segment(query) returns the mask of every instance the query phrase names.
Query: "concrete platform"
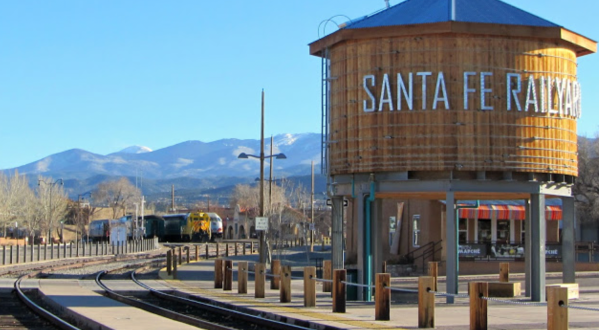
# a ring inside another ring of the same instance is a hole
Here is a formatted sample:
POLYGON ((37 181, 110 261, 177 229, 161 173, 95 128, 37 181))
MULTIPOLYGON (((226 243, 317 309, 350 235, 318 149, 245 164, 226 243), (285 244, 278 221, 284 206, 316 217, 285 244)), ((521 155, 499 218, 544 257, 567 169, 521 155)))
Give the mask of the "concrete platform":
POLYGON ((171 320, 162 317, 121 303, 101 295, 87 288, 82 287, 78 280, 64 280, 39 280, 39 287, 40 293, 46 302, 69 317, 76 320, 79 326, 97 329, 137 329, 141 330, 154 329, 196 329, 186 324, 171 320))
MULTIPOLYGON (((214 289, 214 260, 202 261, 195 263, 178 265, 177 279, 173 279, 163 270, 159 275, 174 289, 184 291, 189 294, 206 297, 269 314, 273 314, 283 319, 296 319, 337 329, 418 329, 418 310, 416 304, 391 304, 391 321, 375 321, 374 302, 348 301, 345 313, 333 313, 330 293, 322 293, 322 282, 317 283, 317 306, 313 308, 303 307, 303 280, 294 278, 302 275, 297 273, 303 267, 295 267, 292 282, 292 301, 288 303, 280 303, 279 290, 271 290, 268 276, 266 287, 266 298, 256 299, 254 295, 253 275, 248 282, 248 294, 237 294, 237 261, 244 258, 247 262, 248 256, 238 257, 233 256, 226 259, 233 260, 234 278, 232 290, 214 289)), ((488 314, 488 329, 547 329, 547 308, 543 306, 521 305, 507 304, 489 301, 488 314)), ((436 297, 435 324, 437 329, 467 329, 469 325, 469 302, 467 298, 456 298, 456 304, 445 304, 445 297, 436 297)), ((581 329, 597 329, 598 312, 569 309, 570 327, 581 329)), ((581 298, 570 303, 578 303, 582 306, 599 308, 599 295, 595 293, 581 294, 581 298)), ((394 287, 416 288, 417 278, 392 279, 394 287)), ((590 292, 599 292, 599 273, 589 280, 594 285, 588 288, 590 292)), ((460 293, 466 293, 467 280, 481 280, 470 276, 460 280, 460 293)), ((445 292, 444 278, 440 278, 438 291, 445 292)))

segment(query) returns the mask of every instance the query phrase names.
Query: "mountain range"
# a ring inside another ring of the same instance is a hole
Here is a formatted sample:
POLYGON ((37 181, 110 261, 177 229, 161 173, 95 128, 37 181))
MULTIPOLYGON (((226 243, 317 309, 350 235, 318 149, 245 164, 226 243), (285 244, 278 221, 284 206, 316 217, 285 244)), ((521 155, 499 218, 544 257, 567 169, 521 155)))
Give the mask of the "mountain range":
MULTIPOLYGON (((170 185, 175 185, 177 189, 203 190, 234 186, 235 184, 253 182, 259 175, 260 160, 252 157, 243 160, 237 157, 242 153, 259 156, 260 152, 260 140, 244 139, 222 139, 212 142, 188 141, 156 150, 141 146, 134 146, 106 155, 97 154, 80 149, 72 149, 51 155, 34 162, 14 168, 2 170, 6 173, 15 171, 28 176, 32 185, 37 183, 38 175, 55 179, 63 178, 65 190, 72 197, 90 190, 100 182, 123 176, 142 187, 143 193, 149 195, 164 192, 170 194, 170 185)), ((315 174, 320 172, 321 135, 316 133, 274 135, 272 155, 283 153, 287 159, 273 159, 273 174, 274 178, 310 177, 312 160, 315 165, 315 174)), ((265 139, 264 153, 267 158, 270 154, 270 139, 265 139)), ((268 180, 270 167, 270 158, 265 160, 265 176, 268 180)))

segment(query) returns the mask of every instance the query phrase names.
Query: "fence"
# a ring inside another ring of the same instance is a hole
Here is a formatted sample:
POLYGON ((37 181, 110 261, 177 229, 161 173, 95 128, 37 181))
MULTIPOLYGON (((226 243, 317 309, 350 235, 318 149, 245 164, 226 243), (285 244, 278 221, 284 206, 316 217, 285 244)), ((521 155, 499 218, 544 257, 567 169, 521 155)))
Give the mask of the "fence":
MULTIPOLYGON (((316 307, 316 282, 323 282, 323 292, 332 292, 332 313, 346 313, 347 288, 351 286, 375 289, 375 321, 389 321, 391 314, 391 291, 418 293, 418 328, 435 328, 435 296, 450 296, 454 298, 469 300, 470 330, 488 329, 488 301, 504 304, 514 304, 524 306, 542 306, 547 308, 547 329, 554 330, 568 329, 568 309, 577 309, 595 312, 599 312, 599 308, 584 306, 569 301, 568 288, 552 285, 546 286, 547 302, 536 302, 501 299, 489 295, 489 282, 482 282, 474 281, 469 283, 469 294, 457 294, 437 291, 437 263, 429 263, 429 274, 435 276, 422 276, 418 278, 418 289, 397 288, 392 287, 390 274, 386 273, 375 274, 375 285, 369 285, 347 282, 347 271, 343 269, 331 270, 331 260, 325 260, 323 278, 316 277, 316 266, 308 266, 303 268, 303 277, 292 277, 291 272, 291 267, 274 263, 270 273, 267 272, 264 264, 254 263, 254 271, 249 271, 248 262, 237 262, 238 294, 247 294, 248 282, 248 274, 254 274, 254 298, 265 298, 266 277, 279 284, 280 302, 285 303, 291 302, 291 280, 302 280, 304 307, 316 307)), ((214 264, 214 288, 231 292, 233 285, 233 261, 217 258, 214 264)), ((499 277, 501 283, 509 283, 509 264, 501 264, 499 277)), ((276 284, 271 284, 271 288, 275 288, 276 284)))
POLYGON ((123 244, 111 245, 107 242, 83 242, 56 244, 52 243, 25 245, 2 245, 2 265, 10 265, 61 259, 79 257, 114 255, 130 253, 136 253, 151 250, 158 248, 158 243, 157 239, 128 240, 123 244))

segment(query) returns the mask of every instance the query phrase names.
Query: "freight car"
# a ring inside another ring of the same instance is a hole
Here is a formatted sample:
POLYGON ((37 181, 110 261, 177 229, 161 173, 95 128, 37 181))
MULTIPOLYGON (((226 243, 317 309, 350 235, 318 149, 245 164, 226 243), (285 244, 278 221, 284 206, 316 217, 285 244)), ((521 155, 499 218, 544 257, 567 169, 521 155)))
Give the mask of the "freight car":
MULTIPOLYGON (((165 221, 163 217, 155 215, 146 215, 143 220, 144 224, 144 238, 151 238, 158 237, 159 241, 161 241, 164 239, 165 231, 165 221)), ((140 219, 141 221, 141 216, 140 219)))

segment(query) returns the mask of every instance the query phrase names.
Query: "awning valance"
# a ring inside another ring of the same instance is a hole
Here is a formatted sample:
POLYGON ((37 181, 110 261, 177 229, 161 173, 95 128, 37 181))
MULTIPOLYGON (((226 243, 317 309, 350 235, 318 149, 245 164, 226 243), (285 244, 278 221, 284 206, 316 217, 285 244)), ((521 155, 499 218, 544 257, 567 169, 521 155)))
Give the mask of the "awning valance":
MULTIPOLYGON (((495 215, 497 220, 508 220, 512 219, 517 220, 525 220, 526 216, 525 207, 521 205, 481 205, 477 208, 463 208, 459 209, 459 218, 476 219, 474 218, 483 219, 491 219, 495 215)), ((562 220, 562 210, 560 206, 546 206, 546 220, 562 220)))

